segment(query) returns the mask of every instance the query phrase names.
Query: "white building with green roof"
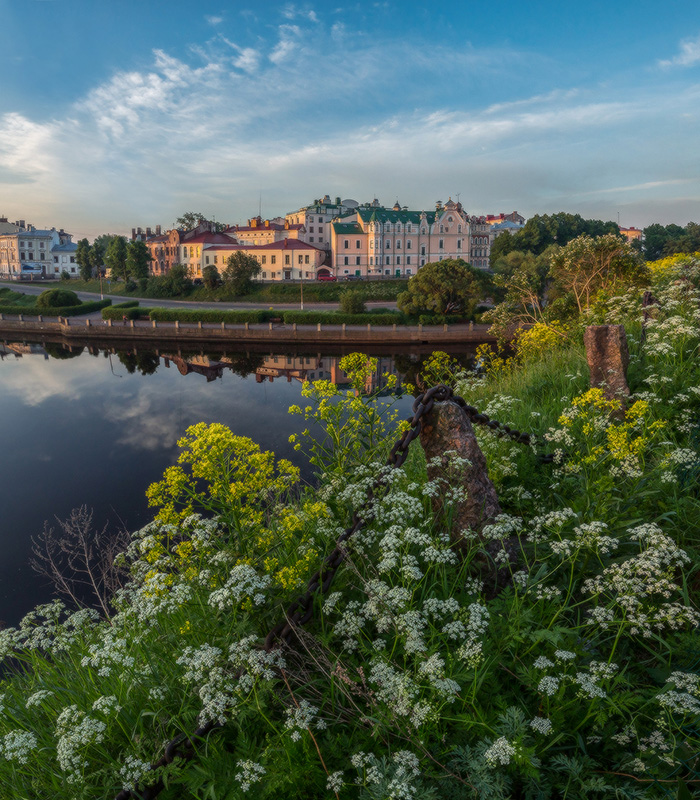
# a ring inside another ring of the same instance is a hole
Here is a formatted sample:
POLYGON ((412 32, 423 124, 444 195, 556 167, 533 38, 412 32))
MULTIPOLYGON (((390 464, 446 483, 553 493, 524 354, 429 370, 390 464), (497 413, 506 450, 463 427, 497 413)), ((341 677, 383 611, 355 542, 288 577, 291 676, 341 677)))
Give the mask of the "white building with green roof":
MULTIPOLYGON (((340 278, 349 276, 366 277, 410 277, 424 264, 448 258, 460 258, 471 261, 471 230, 473 217, 466 214, 460 203, 455 203, 450 199, 444 205, 439 201, 434 211, 413 211, 401 206, 398 202, 391 208, 382 207, 376 202, 360 206, 353 212, 333 222, 331 238, 333 273, 340 278)), ((489 266, 486 257, 479 266, 489 266)))

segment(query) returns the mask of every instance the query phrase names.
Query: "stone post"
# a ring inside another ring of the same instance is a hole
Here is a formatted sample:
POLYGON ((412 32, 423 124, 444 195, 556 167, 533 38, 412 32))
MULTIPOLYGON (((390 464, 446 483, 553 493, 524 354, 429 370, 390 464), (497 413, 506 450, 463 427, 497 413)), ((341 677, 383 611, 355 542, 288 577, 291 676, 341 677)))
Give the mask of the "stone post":
MULTIPOLYGON (((501 511, 495 488, 488 475, 486 460, 479 446, 470 421, 463 409, 451 401, 436 403, 429 415, 424 418, 420 438, 428 464, 428 479, 447 478, 450 470, 449 459, 444 453, 451 450, 470 463, 465 467, 461 482, 467 492, 463 502, 458 503, 453 513, 451 534, 453 542, 459 546, 463 531, 470 529, 478 535, 486 524, 492 522, 501 511)), ((438 511, 443 505, 441 498, 435 498, 434 504, 438 511)))
POLYGON ((590 374, 590 386, 594 388, 598 387, 602 388, 607 399, 613 399, 624 400, 630 393, 626 378, 626 374, 629 363, 629 351, 625 331, 623 325, 599 325, 587 327, 584 332, 584 341, 590 374))

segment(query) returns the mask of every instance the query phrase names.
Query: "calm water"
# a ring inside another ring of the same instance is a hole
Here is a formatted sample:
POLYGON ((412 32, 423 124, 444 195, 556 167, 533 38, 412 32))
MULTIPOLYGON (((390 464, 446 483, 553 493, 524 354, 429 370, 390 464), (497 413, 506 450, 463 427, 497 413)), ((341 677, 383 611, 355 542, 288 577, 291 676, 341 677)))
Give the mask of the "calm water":
MULTIPOLYGON (((0 344, 0 418, 2 422, 2 444, 0 450, 0 541, 0 621, 14 625, 31 607, 52 597, 52 588, 30 568, 31 538, 43 531, 44 523, 67 518, 73 508, 84 504, 94 510, 94 523, 135 530, 151 518, 144 491, 177 457, 176 442, 188 426, 200 421, 226 423, 236 434, 248 436, 280 457, 299 459, 288 443, 289 434, 302 429, 302 420, 287 413, 289 405, 299 402, 302 379, 326 378, 342 383, 344 378, 335 355, 204 354, 179 356, 165 351, 128 354, 76 348, 71 354, 60 345, 0 344)), ((381 357, 381 368, 412 376, 418 358, 407 356, 381 357)), ((399 401, 402 414, 407 415, 413 398, 405 397, 399 401)))

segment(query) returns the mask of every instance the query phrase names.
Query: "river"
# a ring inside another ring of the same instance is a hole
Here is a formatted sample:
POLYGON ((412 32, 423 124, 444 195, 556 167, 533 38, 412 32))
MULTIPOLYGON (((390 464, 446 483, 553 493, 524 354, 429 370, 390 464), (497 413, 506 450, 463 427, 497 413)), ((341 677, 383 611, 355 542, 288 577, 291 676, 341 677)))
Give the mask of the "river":
MULTIPOLYGON (((56 519, 65 520, 74 508, 85 505, 94 511, 93 525, 136 530, 152 518, 144 492, 178 456, 177 441, 189 425, 202 421, 224 423, 238 435, 251 437, 262 447, 303 466, 287 438, 304 427, 301 417, 288 415, 288 406, 300 402, 302 381, 324 378, 343 384, 338 353, 195 353, 159 351, 119 352, 76 346, 71 350, 59 343, 0 343, 0 418, 3 422, 0 455, 1 512, 0 517, 0 622, 13 626, 35 604, 48 601, 54 594, 53 587, 30 567, 31 539, 42 532, 45 522, 56 527, 56 519)), ((380 355, 380 372, 389 371, 412 380, 421 358, 416 354, 380 355)), ((404 395, 398 402, 403 416, 408 415, 412 398, 404 395)))

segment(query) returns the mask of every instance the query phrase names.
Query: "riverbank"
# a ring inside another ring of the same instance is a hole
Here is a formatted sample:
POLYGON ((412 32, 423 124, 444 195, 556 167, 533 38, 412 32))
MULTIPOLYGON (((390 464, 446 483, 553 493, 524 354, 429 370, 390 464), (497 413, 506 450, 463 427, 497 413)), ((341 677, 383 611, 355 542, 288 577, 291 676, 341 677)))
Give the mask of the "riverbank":
POLYGON ((233 343, 324 344, 361 346, 369 344, 380 345, 444 345, 475 344, 496 341, 488 332, 489 325, 464 324, 435 326, 381 326, 369 324, 363 326, 318 324, 309 325, 274 323, 253 324, 160 322, 154 321, 130 320, 126 323, 101 320, 99 315, 91 314, 84 318, 76 317, 71 318, 10 316, 3 314, 0 318, 0 337, 14 338, 29 334, 59 337, 68 342, 75 339, 117 342, 233 343))

